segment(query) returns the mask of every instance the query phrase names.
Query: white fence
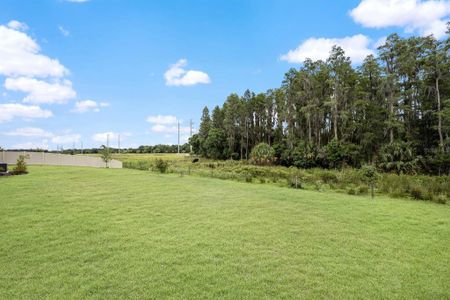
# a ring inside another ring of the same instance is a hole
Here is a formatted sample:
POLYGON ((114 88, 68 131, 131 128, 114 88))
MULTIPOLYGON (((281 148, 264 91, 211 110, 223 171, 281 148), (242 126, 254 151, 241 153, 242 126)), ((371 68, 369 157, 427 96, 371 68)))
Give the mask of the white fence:
MULTIPOLYGON (((83 166, 90 167, 105 168, 106 166, 105 162, 99 157, 95 157, 79 155, 72 155, 53 153, 40 152, 8 151, 2 151, 0 154, 0 161, 9 164, 15 164, 20 155, 27 155, 26 163, 30 165, 46 165, 69 166, 83 166)), ((108 168, 122 168, 122 162, 115 160, 111 160, 108 164, 108 168)))

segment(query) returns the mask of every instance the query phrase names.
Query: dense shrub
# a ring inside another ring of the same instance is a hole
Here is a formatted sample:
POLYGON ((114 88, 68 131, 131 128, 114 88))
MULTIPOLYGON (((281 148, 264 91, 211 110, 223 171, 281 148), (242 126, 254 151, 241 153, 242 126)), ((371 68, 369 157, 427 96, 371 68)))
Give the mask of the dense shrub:
POLYGON ((357 194, 356 190, 352 187, 350 187, 347 191, 348 194, 351 195, 356 195, 357 194))
POLYGON ((316 158, 315 147, 306 143, 302 143, 297 146, 297 148, 296 146, 292 152, 292 163, 295 167, 302 168, 312 168, 317 166, 316 163, 316 158))
POLYGON ((419 186, 412 186, 410 190, 410 194, 413 199, 418 200, 424 200, 424 193, 423 189, 419 186))
POLYGON ((24 155, 19 155, 19 157, 17 160, 16 165, 12 171, 11 170, 11 174, 16 175, 28 174, 27 165, 25 161, 28 157, 29 156, 24 155))
POLYGON ((161 173, 166 173, 168 169, 169 165, 168 162, 162 159, 156 159, 155 162, 155 168, 161 173))
POLYGON ((394 172, 398 174, 408 174, 413 175, 418 173, 420 169, 420 157, 417 157, 414 152, 411 143, 410 143, 400 141, 389 144, 384 145, 381 149, 378 159, 378 167, 386 172, 394 172))
POLYGON ((448 200, 448 197, 447 196, 443 194, 440 194, 435 197, 434 197, 432 201, 433 201, 439 204, 446 204, 448 200))
POLYGON ((368 187, 365 185, 360 185, 357 190, 358 192, 358 194, 367 194, 368 192, 368 187))
POLYGON ((375 167, 370 165, 366 165, 361 168, 360 173, 363 181, 367 183, 369 186, 371 190, 371 197, 374 198, 374 189, 377 182, 379 176, 375 167))
POLYGON ((252 149, 251 154, 250 156, 253 162, 258 165, 268 165, 272 163, 274 159, 275 152, 273 148, 266 143, 260 143, 252 149))

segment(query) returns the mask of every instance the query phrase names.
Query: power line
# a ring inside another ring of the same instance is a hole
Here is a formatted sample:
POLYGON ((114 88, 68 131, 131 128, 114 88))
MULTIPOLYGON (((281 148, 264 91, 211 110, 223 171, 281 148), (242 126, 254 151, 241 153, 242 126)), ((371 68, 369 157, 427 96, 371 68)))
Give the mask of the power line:
MULTIPOLYGON (((193 129, 193 123, 191 118, 190 120, 190 138, 192 137, 193 129)), ((190 153, 192 153, 192 144, 190 143, 189 142, 190 146, 190 153)))
POLYGON ((178 155, 180 152, 180 123, 178 120, 178 155))
POLYGON ((118 136, 118 153, 120 153, 120 133, 118 136))

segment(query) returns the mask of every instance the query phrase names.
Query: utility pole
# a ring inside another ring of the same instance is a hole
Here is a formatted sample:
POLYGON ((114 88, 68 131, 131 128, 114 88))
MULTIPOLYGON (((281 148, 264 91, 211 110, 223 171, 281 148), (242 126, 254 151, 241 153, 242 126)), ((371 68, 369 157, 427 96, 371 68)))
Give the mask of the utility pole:
POLYGON ((178 120, 178 155, 180 152, 180 123, 178 120))
MULTIPOLYGON (((193 123, 191 118, 190 120, 190 137, 192 137, 193 129, 193 123)), ((190 148, 190 153, 192 153, 192 146, 189 140, 190 148)))
POLYGON ((120 133, 118 136, 118 153, 120 153, 120 133))

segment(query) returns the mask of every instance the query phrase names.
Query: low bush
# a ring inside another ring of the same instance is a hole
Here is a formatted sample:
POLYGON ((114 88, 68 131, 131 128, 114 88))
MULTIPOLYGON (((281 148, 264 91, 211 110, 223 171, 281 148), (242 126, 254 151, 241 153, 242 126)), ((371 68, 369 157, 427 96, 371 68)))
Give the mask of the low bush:
POLYGON ((314 180, 314 184, 315 190, 319 191, 323 190, 322 189, 323 182, 320 180, 316 180, 315 182, 314 180))
POLYGON ((290 187, 297 189, 303 189, 303 187, 302 183, 299 178, 300 177, 294 176, 290 178, 290 182, 289 183, 290 187))
POLYGON ((434 202, 435 202, 439 204, 446 204, 448 200, 448 197, 447 196, 443 194, 440 194, 438 195, 431 200, 434 202))
POLYGON ((27 163, 26 165, 25 159, 29 158, 28 157, 24 155, 20 155, 18 159, 17 160, 16 166, 14 168, 10 173, 13 175, 19 175, 28 174, 27 163))
POLYGON ((425 200, 424 193, 423 189, 419 186, 412 186, 410 190, 410 194, 413 199, 418 200, 425 200))
POLYGON ((352 187, 350 187, 347 191, 348 194, 351 195, 356 195, 357 194, 355 189, 352 187))
POLYGON ((357 189, 358 193, 359 194, 367 194, 368 192, 368 187, 365 185, 360 185, 360 187, 359 185, 357 189))
POLYGON ((169 165, 168 162, 162 159, 156 159, 155 162, 155 168, 161 173, 166 173, 168 169, 169 165))

